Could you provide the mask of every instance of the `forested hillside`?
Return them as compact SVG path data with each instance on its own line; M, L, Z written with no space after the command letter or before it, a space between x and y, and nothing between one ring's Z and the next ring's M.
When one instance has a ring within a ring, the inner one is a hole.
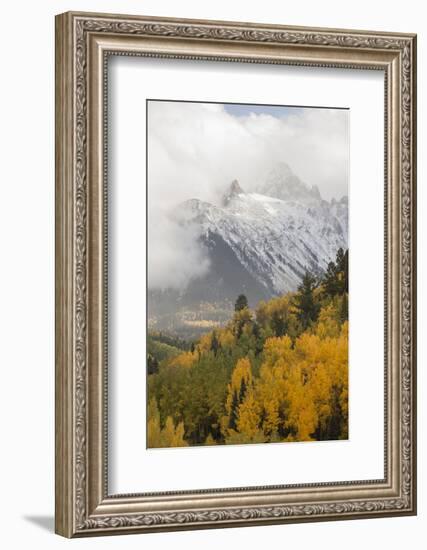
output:
M148 344L148 447L155 447L343 439L348 439L348 253L339 248L335 262L330 262L324 275L319 281L307 272L297 291L258 304L255 310L249 309L244 294L237 298L233 317L226 325L202 336L197 342L187 343L157 334L150 334Z

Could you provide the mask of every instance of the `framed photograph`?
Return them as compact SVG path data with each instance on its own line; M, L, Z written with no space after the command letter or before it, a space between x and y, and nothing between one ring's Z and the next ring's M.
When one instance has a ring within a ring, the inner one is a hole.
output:
M69 12L56 17L56 533L68 537L406 515L416 514L416 157L416 36L411 34L324 29Z

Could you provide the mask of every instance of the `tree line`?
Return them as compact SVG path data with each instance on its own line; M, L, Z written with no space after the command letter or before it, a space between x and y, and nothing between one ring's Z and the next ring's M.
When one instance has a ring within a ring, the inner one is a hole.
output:
M249 308L246 297L242 294L237 298L233 317L227 325L204 335L196 342L181 346L176 352L161 358L151 354L148 358L148 447L158 447L287 441L298 441L344 439L348 438L348 251L339 249L334 262L330 262L324 275L318 278L306 272L297 291L259 303L254 311Z

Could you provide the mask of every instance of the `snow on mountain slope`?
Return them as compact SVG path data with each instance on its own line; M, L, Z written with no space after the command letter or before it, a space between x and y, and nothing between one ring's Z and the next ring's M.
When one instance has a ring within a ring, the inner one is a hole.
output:
M348 246L348 204L347 197L329 202L322 200L317 187L310 188L294 176L287 165L283 164L277 167L255 193L245 193L237 181L233 181L220 206L194 199L189 200L179 205L174 214L180 224L196 224L200 231L201 239L211 253L219 241L230 249L244 270L271 296L296 289L305 271L320 273L326 269L328 262L335 258L337 250ZM221 266L214 266L216 272L227 274L227 261ZM215 262L221 261L216 253Z

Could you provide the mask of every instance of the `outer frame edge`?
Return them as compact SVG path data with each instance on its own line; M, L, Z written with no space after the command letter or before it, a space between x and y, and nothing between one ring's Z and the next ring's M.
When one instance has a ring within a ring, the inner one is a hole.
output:
M72 212L73 208L72 193L72 128L71 123L73 114L72 79L72 17L69 13L55 16L55 533L68 538L74 535L73 518L73 437L72 404L73 398L72 375L72 304L73 300L72 271Z
M378 512L335 516L323 516L256 519L245 521L224 520L214 524L190 522L180 525L162 525L104 529L86 530L82 525L75 531L74 520L75 495L73 471L75 457L69 454L73 447L74 427L71 410L74 398L72 363L61 364L64 354L62 347L70 343L70 333L62 330L69 319L68 307L73 307L72 280L65 290L60 286L73 264L74 259L66 246L67 231L74 220L69 220L70 208L66 202L66 196L73 188L73 180L66 171L71 171L66 143L70 147L72 143L73 127L65 112L67 102L72 107L74 89L70 85L67 91L59 81L68 77L73 79L73 54L67 52L72 36L73 23L76 17L115 19L113 14L93 14L77 12L68 12L57 17L56 40L57 55L56 60L56 112L57 116L56 139L56 216L57 232L56 249L57 253L56 268L56 426L56 532L67 537L137 532L166 531L190 529L199 529L314 521L323 521L412 515L416 514L416 425L415 418L416 396L416 306L415 302L416 294L416 184L416 135L416 35L388 33L371 33L367 31L289 27L233 22L202 21L165 18L155 18L121 15L116 17L137 21L201 24L209 28L218 25L240 28L303 30L337 33L368 34L379 36L404 38L411 43L413 50L411 73L412 81L411 103L412 113L411 119L412 175L411 187L413 200L411 206L412 247L411 252L412 282L411 286L412 296L412 353L411 370L413 375L412 384L412 445L410 506L401 510L389 510L383 513ZM71 292L72 299L70 304L64 295ZM58 404L60 398L64 403Z

